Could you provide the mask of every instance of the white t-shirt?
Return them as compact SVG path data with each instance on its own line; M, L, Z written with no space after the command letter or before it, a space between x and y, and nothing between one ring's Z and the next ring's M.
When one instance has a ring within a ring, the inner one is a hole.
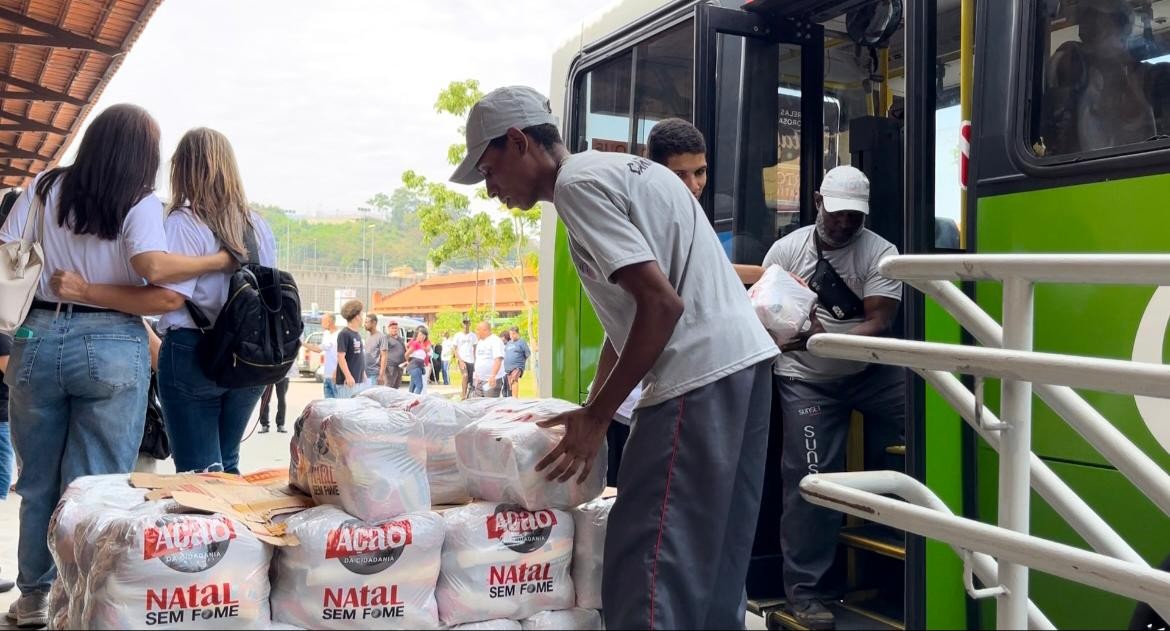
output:
M213 255L223 248L210 228L186 209L177 209L167 216L165 226L169 248L172 253L194 256ZM213 326L227 299L231 274L223 272L213 272L181 282L163 285L195 303L209 319ZM274 266L276 261L276 242L268 225L257 213L250 213L258 245L258 255L261 265ZM184 306L162 316L160 320L160 329L164 331L180 328L197 328L185 306Z
M441 360L445 363L449 362L452 358L454 354L454 341L450 336L441 340L442 349L441 356Z
M631 392L623 403L619 407L616 413L616 420L626 425L631 425L636 404L642 393L641 385L639 383Z
M320 346L323 356L323 373L326 379L333 379L336 372L338 363L337 350L337 337L340 329L332 332L323 330Z
M503 361L505 348L501 339L495 335L491 335L485 339L479 340L475 348L475 363L474 378L478 381L486 381L490 379L493 366L496 359L500 359L500 366L496 378L501 380L504 376Z
M902 282L883 277L877 269L882 258L899 253L894 245L870 230L865 229L849 246L834 250L823 250L824 257L859 298L878 296L902 300ZM774 366L776 374L806 381L827 381L857 373L865 369L867 363L817 357L806 351L783 353ZM762 261L765 268L775 264L807 281L815 270L818 259L813 234L816 226L807 226L791 233L775 243ZM828 333L845 333L864 321L864 317L847 320L837 320L823 306L817 305L817 317Z
M459 358L464 362L471 363L476 361L475 347L478 341L477 337L473 332L457 333L454 339L454 343L457 348Z
M659 404L778 355L778 350L751 307L747 294L698 202L674 172L647 159L625 154L590 151L570 156L561 166L553 194L557 213L566 226L571 255L586 292L613 347L621 354L632 326L636 308L635 298L611 280L617 270L633 264L655 260L684 303L684 313L661 355L645 377L639 408Z
M144 285L147 281L134 271L129 259L139 254L155 251L168 252L166 235L163 226L163 204L153 193L149 193L128 211L118 237L113 240L104 240L95 235L77 235L69 227L58 225L60 188L59 184L50 191L40 226L30 226L29 237L38 237L44 251L45 262L35 296L40 300L56 302L60 299L50 288L49 282L54 272L60 270L76 272L91 284ZM0 231L0 242L19 241L29 216L31 199L42 176L38 176L14 204L9 215Z

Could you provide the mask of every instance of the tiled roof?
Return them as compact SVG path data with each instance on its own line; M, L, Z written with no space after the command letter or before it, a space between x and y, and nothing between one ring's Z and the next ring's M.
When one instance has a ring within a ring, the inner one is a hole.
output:
M448 308L464 311L470 310L476 301L483 308L490 308L493 303L497 312L521 311L525 307L519 285L513 280L512 273L498 270L494 271L481 270L478 275L479 281L478 299L476 291L476 272L435 276L387 295L374 294L374 311L379 314L398 315L421 315L432 314ZM529 302L535 306L538 296L538 280L535 270L526 270L523 282L523 287Z

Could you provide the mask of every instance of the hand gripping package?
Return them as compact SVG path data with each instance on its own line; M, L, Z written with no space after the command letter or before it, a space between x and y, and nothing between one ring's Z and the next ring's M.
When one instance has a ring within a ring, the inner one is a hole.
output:
M785 344L797 335L804 328L817 301L817 295L793 276L778 265L771 265L749 290L749 299L760 321L779 345Z
M405 397L382 392L379 387L362 393L392 409L406 411L415 417L422 426L427 448L427 474L431 491L432 505L465 504L470 498L465 480L457 465L455 439L456 434L480 417L474 410L440 397L423 395L412 395ZM384 388L395 393L400 391Z
M307 405L294 425L294 434L290 444L290 484L306 493L311 495L310 480L312 468L311 457L313 449L316 445L320 426L323 420L340 412L351 412L362 409L377 409L380 405L371 399L355 397L351 399L325 399L314 401Z
M308 485L310 494L317 503L339 505L349 514L368 521L377 521L412 512L423 512L430 509L431 499L426 473L426 445L421 426L410 413L383 408L372 402L356 409L345 409L328 415L308 414L294 441L298 442L302 460L307 456L309 465Z
M559 631L563 630L586 631L601 631L603 627L600 612L594 609L577 608L562 610L541 612L521 622L521 628L525 631Z
M223 515L171 514L143 514L112 518L93 543L96 550L87 584L88 592L81 620L70 620L81 629L122 629L141 628L164 629L267 629L270 624L269 583L270 547L253 536L248 528Z
M606 445L603 441L590 474L582 484L573 479L565 483L546 480L547 471L537 473L536 465L553 450L566 433L563 427L541 428L537 423L578 407L564 401L549 399L523 404L515 408L500 406L458 433L456 439L458 464L467 481L469 491L473 497L496 502L516 503L529 510L549 508L569 509L597 497L604 490L607 461Z
M523 620L541 611L572 608L575 597L570 571L573 543L573 521L569 513L551 509L529 511L515 505L478 502L445 512L446 536L442 556L442 567L436 592L441 622L447 626L497 618Z
M577 508L572 511L575 528L575 538L572 576L576 591L576 603L578 607L593 609L602 609L602 575L605 540L608 518L614 503L614 497L594 500Z
M285 522L290 532L296 535L301 545L282 548L276 552L273 589L271 600L274 620L308 629L431 629L440 626L434 590L439 574L445 527L443 518L432 512L410 514L379 522L364 522L332 506L319 506L293 516Z

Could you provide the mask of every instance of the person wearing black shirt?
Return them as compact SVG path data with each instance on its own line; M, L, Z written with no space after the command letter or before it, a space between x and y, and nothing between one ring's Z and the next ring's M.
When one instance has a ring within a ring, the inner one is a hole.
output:
M337 398L350 398L365 387L365 369L364 344L360 334L361 320L361 313L364 307L362 302L353 299L342 305L341 314L347 323L347 327L339 332L337 339L338 367L335 376L337 387Z

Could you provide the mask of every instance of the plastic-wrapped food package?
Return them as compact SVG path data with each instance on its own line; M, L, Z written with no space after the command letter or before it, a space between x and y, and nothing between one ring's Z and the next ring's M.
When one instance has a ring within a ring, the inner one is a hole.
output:
M457 404L469 413L473 418L477 419L482 417L498 408L514 408L520 405L524 405L527 401L519 401L513 398L503 397L495 397L491 398L483 397L477 397L461 401Z
M407 390L396 389L385 386L376 386L367 389L356 395L356 398L364 398L372 400L385 407L395 407L403 409L414 401L424 396L412 393Z
M80 575L74 552L74 540L77 527L87 515L115 509L120 510L136 507L144 504L144 490L130 486L128 475L121 474L79 477L67 486L52 515L47 536L47 543L58 571L58 580L54 582L49 599L49 618L54 627L68 628L69 599L77 592Z
M573 540L573 519L568 512L550 509L529 511L515 505L479 502L450 510L443 514L446 523L446 538L442 554L442 567L436 591L440 617L444 624L451 625L497 618L521 620L541 611L571 608L574 603L575 595L570 574Z
M580 630L599 631L603 629L600 612L594 609L580 608L574 608L565 610L541 612L521 621L521 628L525 631L543 631Z
M379 405L372 400L359 397L348 399L325 399L314 401L307 405L294 424L294 434L290 442L290 484L306 493L310 493L311 455L317 442L319 426L324 419L341 412L351 412L362 409L376 409Z
M468 490L473 497L490 501L516 503L530 510L549 508L570 509L599 496L604 489L608 457L605 445L598 452L592 471L584 482L580 484L574 479L564 483L546 480L547 471L537 473L536 465L555 448L565 433L563 427L541 428L536 423L577 408L574 404L548 398L514 409L499 407L457 434L456 445L458 464L467 481Z
M572 575L576 591L576 602L578 607L593 609L602 609L602 577L604 548L608 517L614 503L614 498L592 500L572 511L575 527L574 552Z
M367 521L385 520L403 514L430 510L431 500L426 474L426 445L421 426L411 414L370 403L360 408L341 411L322 417L314 414L305 419L300 436L302 454L307 454L310 465L308 490L317 503L339 505L350 514Z
M274 620L313 629L430 629L439 627L435 588L439 573L445 529L444 519L434 512L411 514L380 522L363 522L335 507L321 505L287 519L286 526L300 540L300 545L276 550L274 580L271 600Z
M293 625L273 621L269 627L269 631L302 631L302 627L298 627Z
M269 581L270 547L254 537L246 527L222 515L169 514L157 515L146 514L117 517L109 521L96 538L93 564L89 573L84 610L80 620L70 619L78 628L95 629L151 628L267 629L271 622L269 603Z
M490 620L460 624L449 627L450 631L521 631L522 628L520 622L508 619L496 619Z
M811 312L817 300L816 294L791 274L778 265L771 265L760 278L748 291L750 301L761 322L771 335L778 345L786 343L796 336L809 320Z
M472 412L457 403L436 396L422 396L401 406L421 423L427 447L427 474L431 490L431 497L433 505L462 504L470 500L466 481L457 464L455 436L478 418Z

